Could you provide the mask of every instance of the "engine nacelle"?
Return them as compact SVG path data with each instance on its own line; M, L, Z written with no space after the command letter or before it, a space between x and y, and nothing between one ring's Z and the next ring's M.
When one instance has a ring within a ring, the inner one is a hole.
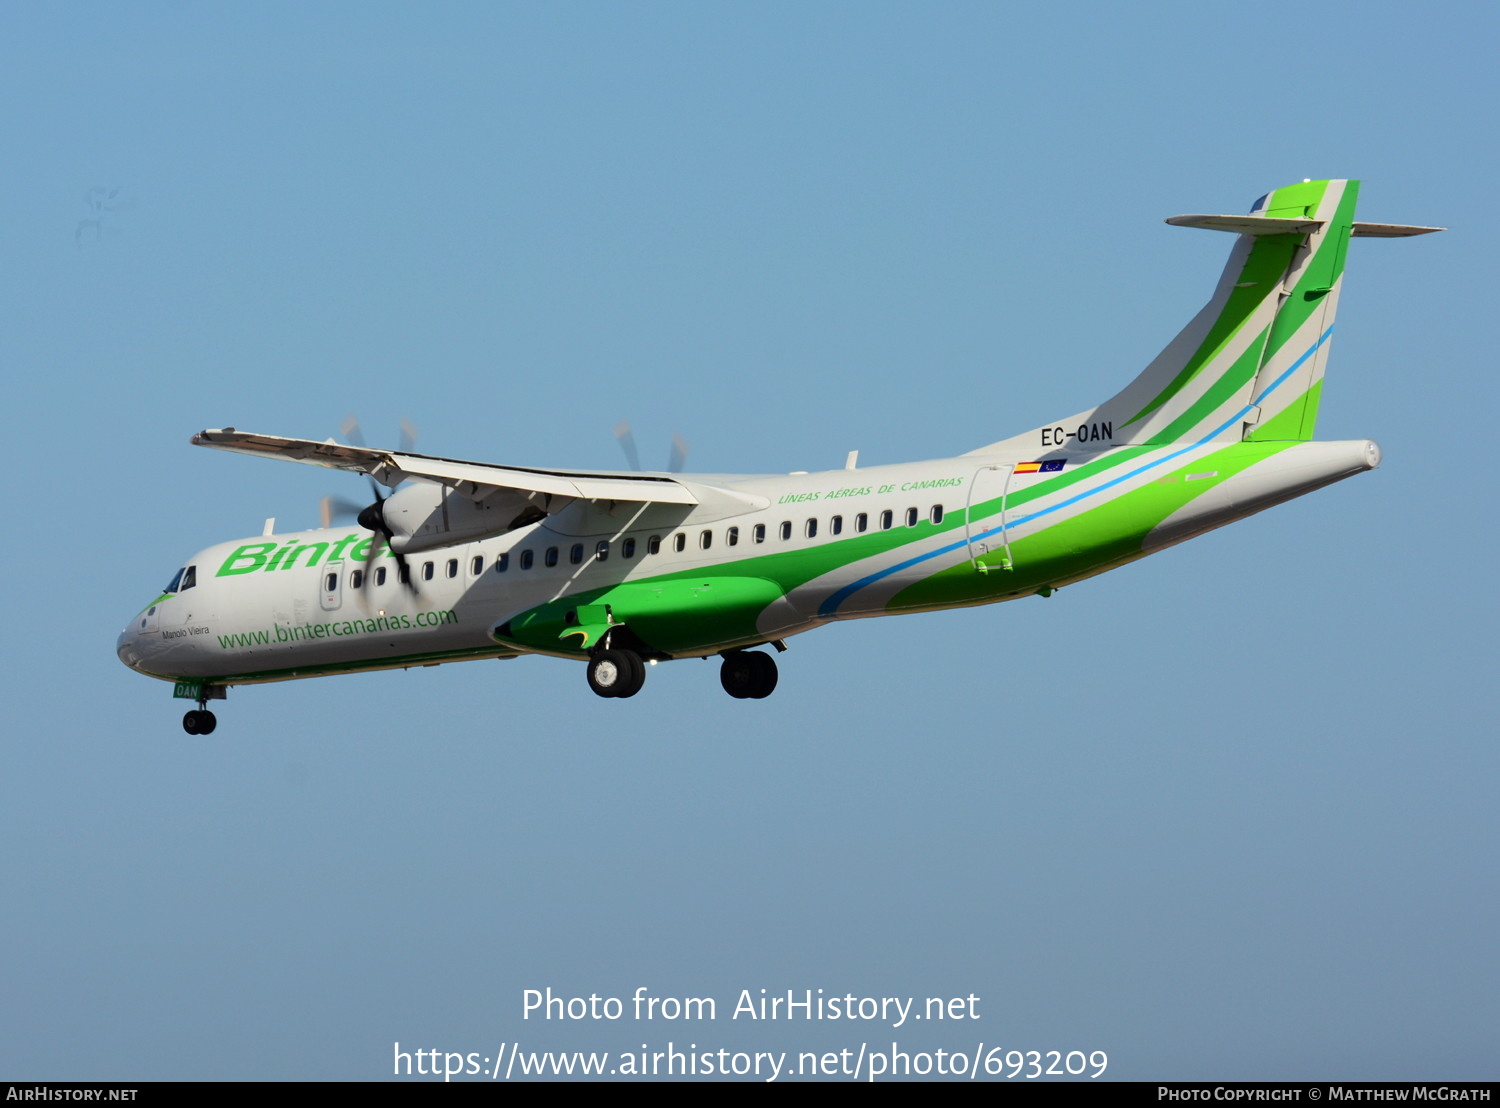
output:
M389 535L391 550L404 555L499 535L534 522L569 503L571 499L541 493L507 489L497 490L478 502L445 486L419 481L397 490L378 507L372 505L365 513L378 511ZM372 521L362 514L360 523L373 530Z

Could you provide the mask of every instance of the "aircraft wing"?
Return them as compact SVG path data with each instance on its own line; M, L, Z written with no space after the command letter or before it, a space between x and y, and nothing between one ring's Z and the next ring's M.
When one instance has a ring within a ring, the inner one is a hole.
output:
M461 461L411 453L251 433L226 428L205 430L192 437L193 445L367 474L391 488L408 479L432 482L452 487L477 501L498 491L517 491L586 500L699 505L701 497L684 482L669 475L628 472L596 472L528 468ZM721 495L727 490L713 489Z

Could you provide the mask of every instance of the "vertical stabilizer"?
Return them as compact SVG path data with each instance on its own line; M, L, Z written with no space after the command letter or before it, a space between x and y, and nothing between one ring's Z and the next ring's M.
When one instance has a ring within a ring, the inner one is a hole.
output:
M1020 451L1034 456L1128 445L1254 440L1306 440L1312 437L1349 239L1353 230L1357 180L1305 181L1278 189L1259 199L1248 215L1192 215L1169 218L1170 224L1233 232L1238 236L1212 299L1132 383L1102 405L970 453Z

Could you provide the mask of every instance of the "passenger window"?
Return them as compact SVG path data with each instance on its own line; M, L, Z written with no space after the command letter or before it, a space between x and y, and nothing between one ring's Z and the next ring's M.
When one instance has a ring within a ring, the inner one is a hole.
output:
M766 537L766 526L763 524L755 524L752 533L753 542L758 544L764 542Z
M554 546L546 549L544 559L545 567L554 567L558 564L559 556L558 548Z
M906 526L911 527L916 526L919 520L919 510L915 507L909 507L906 512Z
M447 560L446 567L446 576L451 579L456 578L458 574L459 564L458 559L452 558Z
M484 560L482 556L477 555L472 558L471 565L471 575L478 576L482 574L484 567Z
M780 524L779 533L781 540L786 541L790 539L792 532L792 525L790 521L784 521Z
M379 566L375 572L375 585L382 586L386 583L387 575L387 570L385 566Z
M843 526L843 520L841 515L836 515L830 518L830 534L837 535L841 534Z
M661 541L660 536L653 535L648 539L647 552L650 555L655 555L659 553Z
M944 514L944 509L942 505L935 505L930 509L929 516L930 522L934 524L941 524Z
M528 570L533 567L534 557L534 551L530 549L526 549L521 552L519 560L519 568L522 570Z
M495 568L496 572L504 572L508 569L509 561L509 552L502 552L496 557Z
M596 546L595 553L595 559L600 562L607 560L609 549L609 543L606 541L599 541Z
M349 584L351 589L359 590L363 585L364 575L363 570L357 569L351 571Z
M805 528L805 537L811 539L817 537L818 525L816 518L810 518L806 521Z
M571 546L570 551L570 563L574 565L582 564L584 552L584 547L582 543L576 543Z
M673 548L675 552L684 552L686 539L685 533L678 532L673 537Z
M325 576L324 588L325 592L331 593L337 590L337 573L330 573Z
M893 525L893 512L890 510L885 510L880 515L880 526L882 530L890 529Z
M861 512L856 515L855 520L855 529L857 533L864 533L868 528L868 514Z
M622 544L621 556L626 559L634 558L636 546L636 539L632 537L624 540Z
M729 527L726 531L726 545L730 546L734 546L738 544L739 536L739 527Z
M405 585L410 583L410 570L409 566L404 564L399 567L398 578L401 584Z
M706 550L710 549L712 544L712 531L705 529L700 533L700 548Z
M189 566L187 568L180 587L180 591L185 591L194 587L196 583L196 566Z
M433 579L434 575L434 564L431 560L424 563L422 570L422 579L429 581Z

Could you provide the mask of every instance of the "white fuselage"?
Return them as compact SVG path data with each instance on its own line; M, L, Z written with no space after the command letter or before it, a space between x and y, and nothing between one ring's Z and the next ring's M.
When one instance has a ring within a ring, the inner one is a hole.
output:
M856 534L890 530L962 512L976 459L961 457L921 463L768 477L708 478L765 506L715 503L692 505L578 502L545 520L508 533L406 555L414 590L399 582L396 562L380 541L356 526L264 535L210 546L190 559L196 583L155 601L119 636L118 653L132 669L167 679L191 678L239 683L516 654L490 636L510 616L558 598L625 581L681 573L767 555L806 554ZM799 633L825 621L817 609L847 575L829 574L769 609L754 638L703 643L696 656ZM837 619L877 614L902 579L894 576L887 586L840 608Z
M705 656L785 638L829 621L1012 599L1084 578L1379 464L1373 442L1301 443L1265 455L1251 443L1229 449L1256 453L1256 460L1239 471L1205 470L1200 459L1224 450L1220 443L1132 452L1123 465L1089 470L1111 451L1070 456L1071 482L1015 471L1016 458L977 454L904 465L770 477L709 478L733 497L690 505L577 501L543 520L507 533L406 554L413 588L400 583L396 560L380 540L358 527L268 535L212 546L193 557L173 591L141 611L119 637L119 657L135 670L164 679L228 685L528 653L580 658L580 650L562 635L517 645L506 641L507 620L550 603L640 581L636 599L649 606L654 587L694 595L694 636L658 651L658 657ZM1183 489L1181 507L1167 517L1077 529L1091 510L1163 481ZM769 588L751 623L715 619L715 605L748 583ZM1069 528L1056 553L1011 563L1011 551L1059 526ZM942 592L904 591L945 577ZM1127 532L1133 543L1123 554L1117 540Z

